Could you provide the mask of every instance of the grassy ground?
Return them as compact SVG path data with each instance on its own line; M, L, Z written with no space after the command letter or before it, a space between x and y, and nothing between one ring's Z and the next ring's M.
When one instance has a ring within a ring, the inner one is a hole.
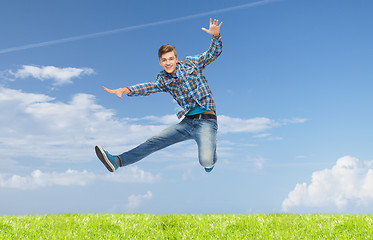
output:
M257 214L241 215L221 214L199 215L160 215L138 214L64 214L60 215L0 216L0 239L373 239L373 232L372 227L373 215L334 215L318 214L304 215L282 214Z

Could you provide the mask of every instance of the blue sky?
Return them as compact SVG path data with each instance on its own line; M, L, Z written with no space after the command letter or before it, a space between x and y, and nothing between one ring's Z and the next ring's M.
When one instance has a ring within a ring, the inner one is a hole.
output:
M84 212L143 213L231 213L314 212L373 213L373 194L372 113L371 109L373 80L373 34L371 30L373 3L369 1L328 0L226 1L165 1L37 1L7 1L0 4L0 122L0 214L31 214ZM218 162L213 172L208 175L198 163L197 150L194 141L181 143L156 153L136 164L119 170L111 175L95 156L94 147L97 143L117 155L135 146L169 125L177 122L176 113L179 107L168 94L156 94L145 97L126 97L121 100L103 91L101 87L116 88L154 80L161 68L158 63L157 52L160 46L167 43L176 46L179 59L206 51L212 38L200 29L208 26L210 16L223 21L221 32L224 50L221 56L204 71L215 98L219 122L218 149Z

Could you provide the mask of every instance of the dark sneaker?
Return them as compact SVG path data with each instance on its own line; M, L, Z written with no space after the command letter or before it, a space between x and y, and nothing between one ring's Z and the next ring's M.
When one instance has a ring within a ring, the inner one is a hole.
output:
M209 173L210 172L213 170L214 166L210 168L205 168L205 171Z
M110 172L115 172L115 171L118 167L116 163L115 162L115 156L114 156L110 154L101 147L99 146L95 146L96 155L105 166Z

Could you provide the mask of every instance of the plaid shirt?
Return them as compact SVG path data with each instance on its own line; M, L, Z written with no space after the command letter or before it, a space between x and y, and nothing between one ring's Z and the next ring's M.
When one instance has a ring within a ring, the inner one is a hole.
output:
M213 100L211 91L205 78L202 72L203 69L220 55L222 51L222 41L220 36L218 37L213 37L209 49L204 53L194 56L188 56L185 60L177 62L176 71L176 77L169 74L163 70L157 76L156 81L147 83L143 83L128 87L132 92L127 96L144 96L158 92L169 92L172 96L183 109L177 113L178 118L180 118L188 112L192 107L199 106L204 109L216 111L215 104Z

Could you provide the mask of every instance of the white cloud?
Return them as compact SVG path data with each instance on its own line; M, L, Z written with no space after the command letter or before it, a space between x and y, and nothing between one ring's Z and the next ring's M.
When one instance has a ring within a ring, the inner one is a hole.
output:
M247 158L248 161L253 164L256 169L261 169L265 166L264 165L267 161L266 159L261 156L250 156L250 154Z
M37 94L25 93L21 91L0 87L0 113L2 117L0 119L0 153L2 157L0 162L6 157L13 159L19 157L44 159L50 161L86 161L92 158L94 145L99 144L105 146L110 146L112 150L120 153L130 145L143 140L167 126L159 124L154 125L148 124L140 124L135 121L117 118L113 110L107 109L100 105L96 104L94 95L84 94L76 94L71 101L66 103L54 101L55 99L43 94Z
M3 87L0 86L0 102L6 102L13 103L13 102L17 104L26 105L39 102L46 102L54 100L55 99L46 95L42 94L25 93L21 91L7 88Z
M149 200L152 199L153 195L151 191L147 191L147 193L142 195L130 195L128 198L128 202L125 208L128 211L133 211L139 208L139 207L145 200Z
M309 119L301 118L294 118L292 119L285 119L280 121L284 124L293 123L304 123Z
M259 134L252 137L254 138L267 138L271 136L273 134L266 133L262 133L264 134Z
M346 156L337 160L336 164L332 168L314 172L312 176L311 184L304 183L300 184L296 184L294 190L289 193L287 198L283 201L282 206L283 211L287 212L292 211L329 211L358 211L365 210L373 204L373 161L361 161L354 157Z
M55 172L49 173L45 173L39 170L33 171L29 176L25 176L13 175L8 177L4 174L0 174L0 188L9 188L26 190L27 189L32 189L57 185L60 186L71 186L73 185L84 186L93 181L97 177L92 173L85 171L78 171L69 169L65 172L61 173Z
M282 140L282 138L281 137L273 136L271 136L273 135L268 133L264 133L262 134L254 135L253 138L255 138L265 140Z
M268 118L262 117L257 117L248 119L236 118L231 117L223 115L218 116L219 129L219 133L257 133L265 131L275 127L277 127L290 124L303 123L307 121L307 119L302 118L286 119L279 121L272 120ZM258 138L265 138L271 135L268 133L261 134L255 136ZM281 137L271 137L270 140L281 140Z
M153 183L159 180L160 179L160 175L154 175L151 173L145 171L136 166L125 166L127 167L121 168L114 174L109 174L105 175L104 180L112 182L123 183Z
M160 116L147 116L141 119L145 120L150 121L157 123L160 123L170 125L178 123L179 121L176 115L174 114L170 115Z
M219 132L222 133L233 133L244 132L255 133L270 129L271 128L276 125L275 121L267 118L261 117L254 118L248 119L234 118L227 116L223 115L219 115L218 117L219 125Z
M153 193L150 191L148 191L144 194L133 194L128 197L128 199L127 203L123 204L124 203L115 204L111 207L109 211L112 212L132 212L137 211L144 202L145 201L151 200L153 197Z
M93 183L96 181L103 181L121 183L154 183L160 179L159 175L154 175L135 166L129 166L119 170L119 171L114 174L99 175L85 170L81 171L68 169L66 172L53 172L49 173L38 170L34 170L30 175L23 176L15 175L0 174L0 188L7 188L25 190L36 189L36 188L56 186L85 186Z
M61 85L65 84L72 83L72 78L79 77L83 75L90 75L94 73L94 70L90 68L76 68L70 67L64 68L60 68L53 66L42 66L40 67L27 65L23 65L21 69L18 69L15 73L11 72L12 75L17 78L25 78L32 77L41 80L52 80L54 85Z

